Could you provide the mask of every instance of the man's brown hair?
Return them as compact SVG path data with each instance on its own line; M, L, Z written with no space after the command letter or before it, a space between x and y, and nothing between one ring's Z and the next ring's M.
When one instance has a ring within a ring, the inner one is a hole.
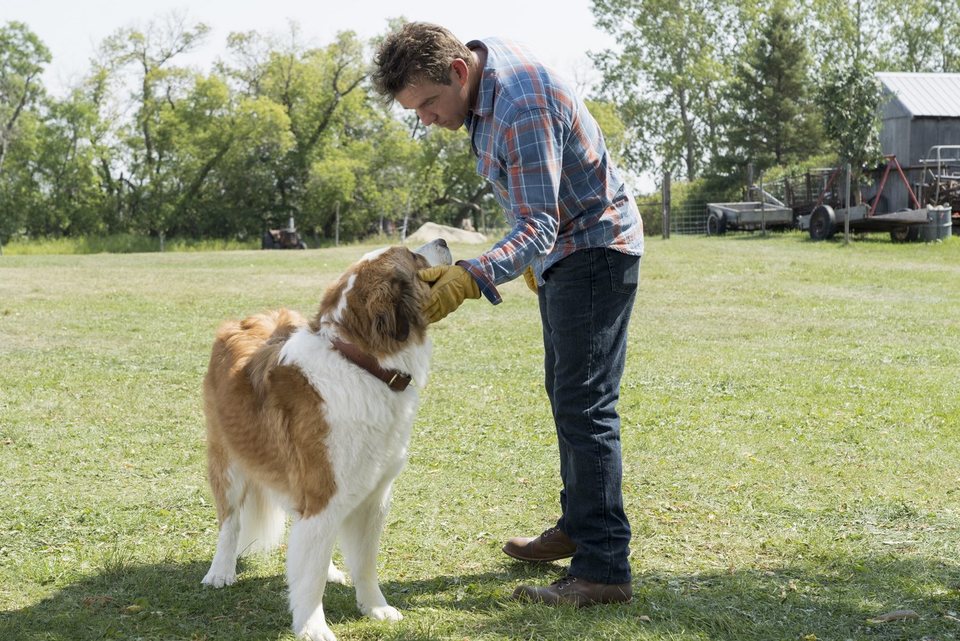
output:
M423 22L412 22L389 34L380 45L374 59L372 78L373 86L378 93L388 98L392 98L405 88L423 80L446 85L450 84L450 67L455 59L460 58L472 65L471 51L448 30L441 26Z

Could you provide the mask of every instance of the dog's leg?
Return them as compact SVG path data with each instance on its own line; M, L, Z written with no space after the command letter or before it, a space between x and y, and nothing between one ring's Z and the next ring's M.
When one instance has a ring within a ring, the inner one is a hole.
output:
M293 617L293 631L297 636L315 641L336 641L336 637L326 623L322 601L336 535L337 525L329 514L332 510L328 509L322 513L295 521L290 532L287 557L287 576L289 591L290 607Z
M400 612L386 602L379 585L377 570L377 557L379 550L379 542L390 503L391 488L393 475L386 481L348 516L344 523L344 532L341 538L341 545L346 563L354 582L358 607L363 614L374 619L381 620L399 621L403 618Z
M240 473L228 467L222 450L214 449L220 447L214 442L211 446L208 464L208 472L218 512L219 532L215 555L208 572L202 581L203 584L218 588L236 583L236 564L240 531L240 508L242 504L246 482Z
M202 580L203 584L218 588L235 583L236 579L236 571L237 549L240 529L238 514L234 511L221 523L216 551L208 573Z

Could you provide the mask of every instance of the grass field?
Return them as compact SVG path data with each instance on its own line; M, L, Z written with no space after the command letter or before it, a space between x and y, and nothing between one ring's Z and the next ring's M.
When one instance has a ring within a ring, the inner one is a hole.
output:
M799 234L648 240L621 401L627 507L633 526L634 599L633 604L580 611L514 604L506 599L519 582L549 582L564 572L561 565L530 567L512 563L498 550L507 536L536 533L554 520L558 508L556 443L542 388L542 359L535 299L520 282L503 286L504 303L497 308L475 300L433 328L434 367L412 438L409 465L397 481L380 563L384 592L406 617L395 626L361 619L350 587L330 586L325 600L328 617L340 640L800 640L891 639L941 641L960 637L960 241L897 246L884 239L812 244ZM325 285L367 248L358 246L296 252L247 251L75 256L0 256L0 640L189 639L290 639L282 553L242 562L239 584L220 591L200 586L216 542L215 514L205 480L200 384L214 330L220 320L282 305L312 312ZM893 610L912 610L916 616L892 622L874 621ZM459 258L479 253L475 247L454 247Z

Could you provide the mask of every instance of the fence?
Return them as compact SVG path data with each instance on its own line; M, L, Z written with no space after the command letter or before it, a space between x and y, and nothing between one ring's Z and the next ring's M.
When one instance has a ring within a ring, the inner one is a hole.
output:
M664 238L669 238L671 234L686 235L707 235L708 202L728 202L740 198L729 189L723 190L711 190L700 187L693 189L687 184L672 185L670 175L665 173L659 194L649 195L638 200L638 207L643 218L645 234L649 236L660 235Z

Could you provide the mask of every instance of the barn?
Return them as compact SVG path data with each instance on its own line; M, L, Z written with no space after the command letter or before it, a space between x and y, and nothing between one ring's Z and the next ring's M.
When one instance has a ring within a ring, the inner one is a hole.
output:
M907 73L884 72L875 74L882 87L884 98L881 104L881 122L880 140L883 154L894 154L905 169L911 183L916 184L923 174L924 160L933 160L935 146L957 146L957 149L940 149L941 157L954 159L954 166L960 171L960 73ZM910 206L908 193L900 180L895 180L883 190L892 212Z

